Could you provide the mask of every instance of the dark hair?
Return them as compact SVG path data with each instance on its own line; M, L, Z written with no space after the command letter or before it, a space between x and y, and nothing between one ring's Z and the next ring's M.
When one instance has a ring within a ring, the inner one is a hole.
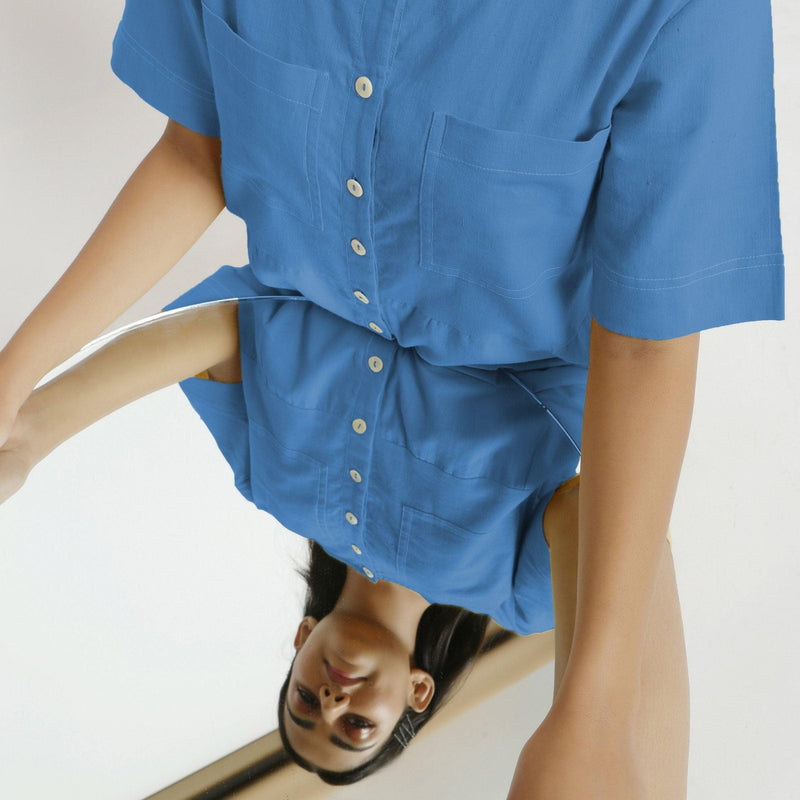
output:
M433 698L425 710L418 713L407 707L406 712L411 720L414 730L418 732L455 692L461 686L482 646L489 617L454 605L432 604L423 613L418 625L414 653L415 666L430 673L436 683ZM346 565L331 556L313 540L309 540L309 562L307 568L298 570L307 583L304 614L320 620L333 610L344 585L347 572ZM279 731L285 751L293 761L303 768L318 775L325 782L332 785L352 784L371 774L396 758L405 749L394 735L405 718L402 714L391 735L375 757L355 768L340 772L320 769L306 760L293 749L287 738L284 721L284 708L291 672L294 664L293 660L279 694L278 709Z

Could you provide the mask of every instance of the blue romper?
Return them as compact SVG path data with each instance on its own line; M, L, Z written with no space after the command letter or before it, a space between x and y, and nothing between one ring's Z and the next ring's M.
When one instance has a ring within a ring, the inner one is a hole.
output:
M305 0L126 0L111 54L111 70L151 106L197 132L221 137L223 186L227 208L246 222L248 264L222 266L163 309L238 297L242 382L225 384L190 376L179 385L216 440L242 496L374 581L387 580L412 588L431 602L462 605L522 634L554 627L549 554L542 530L542 512L557 486L575 474L579 459L591 320L632 338L667 339L737 322L784 319L784 276L777 169L770 0L668 0L499 2L495 0L367 0L327 3Z

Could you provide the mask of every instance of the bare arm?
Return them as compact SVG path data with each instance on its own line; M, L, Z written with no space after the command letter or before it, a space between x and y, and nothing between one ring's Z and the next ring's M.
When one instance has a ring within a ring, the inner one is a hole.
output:
M169 119L165 132L132 174L77 257L0 352L0 399L6 416L15 413L41 378L96 336L162 278L180 260L225 207L220 172L220 139L201 135ZM0 443L5 433L0 429Z

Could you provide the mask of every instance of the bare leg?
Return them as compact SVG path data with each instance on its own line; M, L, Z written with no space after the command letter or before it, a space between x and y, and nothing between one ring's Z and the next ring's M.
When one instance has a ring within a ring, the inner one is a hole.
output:
M20 460L27 468L21 482L33 467L61 443L106 415L138 398L207 369L214 380L241 381L238 330L238 300L232 299L166 314L149 323L122 334L85 359L34 391L21 408L12 435L0 451L0 503L19 487L8 489L4 498L2 487L4 480L12 480L11 472Z
M646 633L642 669L641 701L637 726L637 737L640 755L648 782L648 797L652 800L685 800L687 792L689 745L689 680L683 629L671 548L666 540ZM578 522L579 482L573 482L554 495L547 507L543 523L550 550L555 622L555 658L554 699L557 694L570 652L575 620L577 586Z
M576 478L572 478L557 488L545 510L543 520L543 528L550 550L550 554L555 630L554 699L560 686L571 648L577 604L577 521L578 489Z

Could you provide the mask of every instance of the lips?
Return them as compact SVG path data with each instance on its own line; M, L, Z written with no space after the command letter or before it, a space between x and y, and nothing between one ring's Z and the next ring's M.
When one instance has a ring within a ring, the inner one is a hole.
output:
M340 686L350 686L358 684L363 679L358 677L354 677L338 671L325 662L325 667L329 677L332 682Z

